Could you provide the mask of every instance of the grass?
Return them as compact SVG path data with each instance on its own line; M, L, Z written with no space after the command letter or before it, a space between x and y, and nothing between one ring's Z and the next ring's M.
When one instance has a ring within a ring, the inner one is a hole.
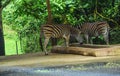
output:
M13 55L17 54L16 47L16 42L17 40L18 48L18 54L22 54L22 50L21 52L20 47L19 38L18 40L16 32L12 30L9 26L5 25L4 26L3 28L4 32L5 46L5 54L8 55Z
M16 41L11 39L5 38L5 54L8 55L13 55L17 54L16 45ZM18 46L18 54L22 54L21 50L20 49L19 41L17 42Z

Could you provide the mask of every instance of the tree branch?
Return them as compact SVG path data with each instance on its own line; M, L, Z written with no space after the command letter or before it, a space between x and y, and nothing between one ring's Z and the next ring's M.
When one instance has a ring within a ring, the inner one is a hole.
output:
M118 22L114 20L106 17L101 14L97 11L97 7L98 1L96 0L96 4L94 14L98 15L103 18L108 20L109 21L113 22L114 23L119 27L120 27L118 23L116 23Z
M11 1L12 0L6 0L2 6L2 9L6 7Z
M104 16L98 12L95 13L97 14L101 17L108 20L113 22L114 23L118 26L120 25L114 20L109 18L108 18Z

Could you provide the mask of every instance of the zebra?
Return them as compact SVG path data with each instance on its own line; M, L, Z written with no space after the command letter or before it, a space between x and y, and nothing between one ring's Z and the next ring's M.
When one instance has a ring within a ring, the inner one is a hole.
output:
M76 26L76 28L78 28L81 32L83 35L83 36L86 40L87 44L89 43L89 40L91 44L93 44L92 37L97 37L101 35L102 35L107 45L109 45L109 31L110 27L108 23L105 21L99 21L97 22L89 23L85 23L81 25ZM83 40L82 39L82 41L83 41Z
M66 43L66 47L69 47L69 42L70 36L75 36L78 41L82 41L79 39L81 39L81 35L80 37L81 31L79 29L69 26L71 25L57 24L58 25L52 24L46 24L41 26L40 37L39 42L40 40L40 44L42 51L45 51L45 55L48 55L47 49L46 48L50 38L64 38ZM45 39L44 42L44 47L42 44L42 39L41 41L42 37L43 35Z

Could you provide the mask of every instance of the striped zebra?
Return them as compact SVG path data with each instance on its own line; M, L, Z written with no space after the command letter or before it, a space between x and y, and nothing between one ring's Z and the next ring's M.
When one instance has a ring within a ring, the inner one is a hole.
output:
M41 49L44 50L46 55L48 54L46 48L50 38L64 38L66 42L66 47L70 46L69 45L69 40L70 36L75 36L78 41L80 41L81 37L80 39L81 36L80 35L81 33L79 29L72 27L69 25L62 25L64 24L59 25L55 25L45 24L46 25L42 25L41 28L40 37L40 41ZM41 41L42 37L43 35L45 39L44 42L44 46L42 46L42 39Z
M108 23L106 21L102 21L100 22L86 23L82 24L84 25L79 25L75 27L78 28L81 32L86 40L87 44L89 43L89 40L91 44L93 44L92 37L97 37L101 35L102 35L107 45L109 44L109 35L108 37L109 33L109 28L110 28Z

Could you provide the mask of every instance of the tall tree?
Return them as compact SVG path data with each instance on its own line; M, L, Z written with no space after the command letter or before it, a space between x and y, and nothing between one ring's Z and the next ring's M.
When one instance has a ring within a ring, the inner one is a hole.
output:
M46 0L48 13L48 19L47 23L50 24L52 24L52 20L51 9L50 4L50 0ZM52 46L56 45L57 43L57 39L56 38L52 38Z
M9 4L11 0L5 0L5 2L1 2L4 0L0 0L0 56L6 55L5 54L5 46L3 33L2 18L2 10Z
M47 23L50 24L52 24L52 20L51 9L50 4L50 0L46 0L48 13L48 19Z

